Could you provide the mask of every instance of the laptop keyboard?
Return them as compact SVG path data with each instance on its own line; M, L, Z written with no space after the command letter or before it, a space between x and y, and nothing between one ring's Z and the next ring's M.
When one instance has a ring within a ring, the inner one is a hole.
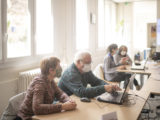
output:
M110 94L114 97L117 97L118 96L118 92L116 91L115 91Z

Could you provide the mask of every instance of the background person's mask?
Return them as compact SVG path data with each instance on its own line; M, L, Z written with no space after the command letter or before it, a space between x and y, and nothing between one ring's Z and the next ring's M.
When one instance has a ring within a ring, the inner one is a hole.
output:
M121 51L121 55L124 56L126 55L126 51Z

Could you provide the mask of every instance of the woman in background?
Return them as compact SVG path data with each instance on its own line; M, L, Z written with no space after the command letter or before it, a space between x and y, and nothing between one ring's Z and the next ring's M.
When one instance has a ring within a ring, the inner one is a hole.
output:
M124 45L120 46L120 47L117 53L115 54L114 59L116 65L132 65L132 61L130 57L128 56L127 52L128 50L126 46Z
M115 63L117 66L122 65L132 65L132 61L130 57L129 57L127 53L128 51L128 50L127 46L124 45L120 46L120 47L118 51L114 56L114 59ZM139 87L138 82L135 78L134 81L134 85L135 85L137 90L140 90L140 85Z
M63 111L72 110L76 108L76 103L69 98L61 89L57 87L56 83L54 82L54 78L56 77L60 77L61 75L62 69L60 65L60 61L58 58L54 57L49 57L42 60L40 66L41 71L41 75L34 78L34 79L31 83L27 91L25 98L20 107L20 109L18 113L18 118L17 116L16 120L22 119L25 120L29 120L31 119L33 115L42 115L54 113ZM53 102L55 98L61 102L53 105Z

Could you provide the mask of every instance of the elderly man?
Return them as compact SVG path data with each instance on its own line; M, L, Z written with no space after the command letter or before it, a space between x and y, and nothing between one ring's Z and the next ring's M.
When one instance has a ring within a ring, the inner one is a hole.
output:
M112 92L120 89L118 86L114 85L109 85L102 80L101 80L94 76L94 75L91 70L91 63L92 61L90 52L82 51L77 53L76 54L74 59L74 63L70 65L70 67L64 71L63 75L62 75L60 80L58 84L59 87L65 92L69 95L75 94L77 96L81 97L85 97L92 98L97 96L105 92ZM92 85L90 86L92 87L87 87L88 84Z

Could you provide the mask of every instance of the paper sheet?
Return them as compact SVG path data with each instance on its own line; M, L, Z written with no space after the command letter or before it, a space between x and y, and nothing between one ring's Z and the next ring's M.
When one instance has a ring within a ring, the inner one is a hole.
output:
M117 115L117 113L116 112L112 112L110 113L109 113L102 115L102 119L100 120L118 120Z

